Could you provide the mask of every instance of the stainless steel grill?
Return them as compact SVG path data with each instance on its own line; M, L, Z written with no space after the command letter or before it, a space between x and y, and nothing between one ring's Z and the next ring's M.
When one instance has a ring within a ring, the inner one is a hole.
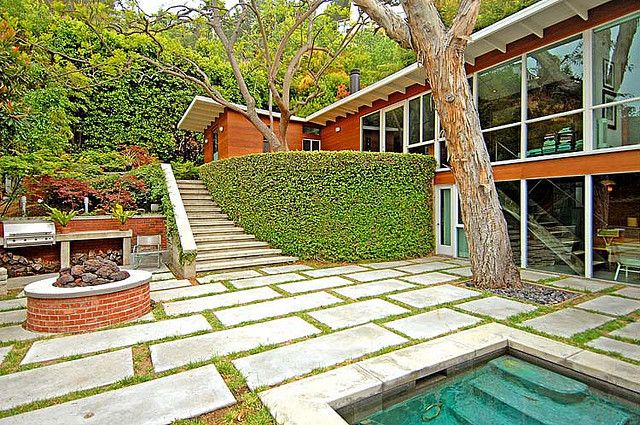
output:
M45 245L51 245L55 244L55 225L51 222L24 221L20 222L10 221L3 222L4 234L4 239L3 244L4 248L10 248Z

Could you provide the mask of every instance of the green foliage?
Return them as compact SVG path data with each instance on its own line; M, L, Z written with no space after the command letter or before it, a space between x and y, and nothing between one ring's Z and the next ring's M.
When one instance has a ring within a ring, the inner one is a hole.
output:
M294 152L250 155L209 163L200 167L200 174L216 201L230 217L259 239L267 241L287 254L306 259L333 261L356 261L366 259L391 259L425 255L433 250L431 186L435 165L433 157L411 154L339 152Z
M70 222L79 212L74 210L67 211L63 211L56 208L47 206L49 213L49 218L53 221L61 225L62 227L66 227Z
M171 163L171 164L174 175L177 180L193 180L199 178L199 174L198 167L193 162L189 161L181 162L175 161Z
M125 210L121 204L117 203L112 207L111 212L111 216L115 219L122 224L125 224L128 219L136 215L137 212L132 210L130 211Z

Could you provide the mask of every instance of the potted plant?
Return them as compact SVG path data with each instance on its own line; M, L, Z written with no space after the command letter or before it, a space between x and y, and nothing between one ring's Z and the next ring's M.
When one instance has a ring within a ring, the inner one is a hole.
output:
M126 230L125 225L128 219L134 216L138 212L133 210L125 210L121 204L117 203L112 207L111 212L112 217L119 222L121 230Z
M78 213L78 211L70 210L72 211L63 211L56 208L45 205L45 206L49 211L49 219L61 227L57 230L61 233L65 233L70 230L67 227L71 221Z

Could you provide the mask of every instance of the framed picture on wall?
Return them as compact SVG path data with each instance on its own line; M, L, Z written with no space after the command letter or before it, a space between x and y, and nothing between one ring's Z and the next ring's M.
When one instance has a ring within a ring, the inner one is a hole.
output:
M612 90L614 89L615 81L615 63L607 59L603 59L602 69L602 73L603 87Z
M612 130L616 130L617 126L617 105L602 108L602 117L606 119L607 127ZM603 103L608 103L616 101L616 94L609 90L603 89L602 94Z

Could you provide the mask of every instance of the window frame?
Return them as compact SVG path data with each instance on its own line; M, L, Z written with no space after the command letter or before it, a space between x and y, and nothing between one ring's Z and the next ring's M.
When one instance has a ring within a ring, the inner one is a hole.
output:
M513 61L521 60L521 114L520 121L490 128L482 129L482 133L520 126L520 152L518 158L498 161L492 161L492 165L503 165L594 154L610 152L640 150L640 144L624 145L598 148L594 146L595 140L593 115L605 108L636 102L640 102L640 96L601 104L594 104L593 63L593 36L595 32L618 24L634 17L640 17L640 12L634 11L614 20L562 38L558 40L551 41L523 54L510 57L489 67L477 70L467 75L467 79L472 79L472 90L474 105L478 107L478 74ZM569 42L573 39L582 40L583 93L582 104L580 108L535 118L528 118L527 56L536 52ZM582 133L583 143L582 150L535 156L526 156L528 148L528 125L547 120L568 116L582 113ZM362 152L362 119L374 113L382 113L404 103L405 111L405 130L404 151L408 152L408 147L417 147L434 143L433 155L438 165L436 171L447 171L449 167L440 165L440 142L444 141L438 113L435 111L435 129L436 139L409 144L408 105L410 100L429 94L432 90L426 90L421 93L363 115L360 119L360 148ZM381 114L380 137L380 151L384 152L384 116ZM423 122L423 108L424 98L420 99L420 121ZM422 141L423 129L421 124L420 129L420 137Z
M319 151L321 150L321 139L312 138L304 137L302 140L302 151L308 152ZM307 151L304 147L304 142L309 140L311 149ZM318 149L313 149L313 143L317 141L318 147Z

